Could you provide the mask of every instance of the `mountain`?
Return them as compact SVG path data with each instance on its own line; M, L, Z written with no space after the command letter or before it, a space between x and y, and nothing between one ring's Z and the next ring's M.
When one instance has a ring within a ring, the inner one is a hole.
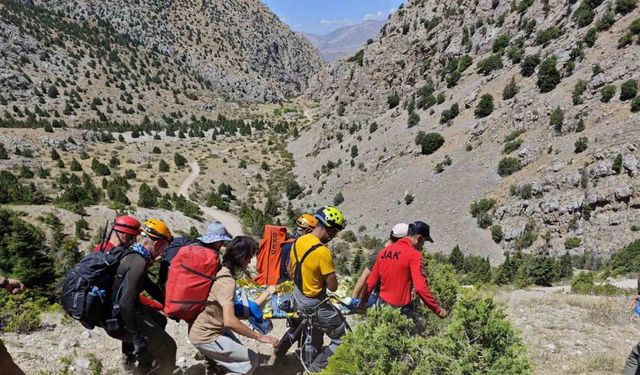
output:
M346 26L335 30L325 35L320 35L305 33L303 35L310 40L314 47L318 49L326 61L331 62L353 54L357 51L369 40L376 37L384 25L386 21L376 20L366 20L359 24Z
M1 108L33 111L36 104L41 111L65 113L65 120L73 122L85 118L137 120L147 115L156 118L173 113L193 111L197 115L224 108L228 102L255 103L279 101L302 93L310 77L319 70L323 62L321 56L305 38L294 33L259 0L241 0L230 2L196 1L85 1L63 0L26 2L24 6L12 1L2 0L0 4L0 66ZM61 96L46 94L51 86L55 87ZM95 97L98 109L89 107Z
M319 102L313 113L315 123L300 131L300 136L288 148L299 162L295 170L300 186L309 186L303 195L311 206L332 201L339 193L344 197L343 210L362 226L357 229L374 235L398 222L422 219L431 224L435 243L431 250L447 253L457 244L465 251L499 260L505 251L541 254L590 254L603 258L637 238L640 222L639 146L640 98L636 98L640 66L634 63L640 54L637 35L640 12L635 1L545 2L496 0L489 2L409 1L394 14L374 42L348 60L339 60L323 68L311 81L305 96Z

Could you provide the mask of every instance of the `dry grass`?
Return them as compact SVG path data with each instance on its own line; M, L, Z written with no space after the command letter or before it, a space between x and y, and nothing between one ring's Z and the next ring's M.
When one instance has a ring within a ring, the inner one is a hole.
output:
M578 295L564 293L562 288L503 291L499 292L498 299L507 305L509 317L515 325L521 329L523 338L528 346L530 356L534 365L534 374L620 374L624 366L624 362L631 347L638 339L637 330L638 318L628 310L628 297L605 297Z

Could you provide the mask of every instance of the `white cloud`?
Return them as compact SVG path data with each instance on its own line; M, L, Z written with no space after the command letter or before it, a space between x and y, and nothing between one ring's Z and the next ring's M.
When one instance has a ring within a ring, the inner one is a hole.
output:
M370 13L366 14L363 18L365 20L377 20L382 19L386 17L386 15L383 11L379 10L378 12L374 13Z
M328 20L324 19L320 20L320 24L325 25L340 25L352 23L352 20L348 18L343 18L345 19L334 19Z

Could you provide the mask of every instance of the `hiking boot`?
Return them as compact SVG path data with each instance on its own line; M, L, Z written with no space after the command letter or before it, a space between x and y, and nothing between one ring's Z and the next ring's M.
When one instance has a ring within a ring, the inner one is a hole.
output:
M131 355L123 354L120 360L121 365L125 371L129 372L130 373L134 371L136 363L136 359L134 355Z

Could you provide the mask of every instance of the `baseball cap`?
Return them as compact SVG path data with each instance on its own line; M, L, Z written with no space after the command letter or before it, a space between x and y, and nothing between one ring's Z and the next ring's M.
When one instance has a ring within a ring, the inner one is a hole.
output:
M205 235L198 238L202 243L209 244L221 241L228 241L232 239L230 235L223 224L219 222L214 222L209 224L206 231Z
M432 243L434 242L430 235L430 226L422 221L416 221L408 225L408 235L422 235L425 239L426 240Z
M408 230L409 225L405 223L397 223L392 229L390 235L391 238L397 239L402 238L407 236Z

